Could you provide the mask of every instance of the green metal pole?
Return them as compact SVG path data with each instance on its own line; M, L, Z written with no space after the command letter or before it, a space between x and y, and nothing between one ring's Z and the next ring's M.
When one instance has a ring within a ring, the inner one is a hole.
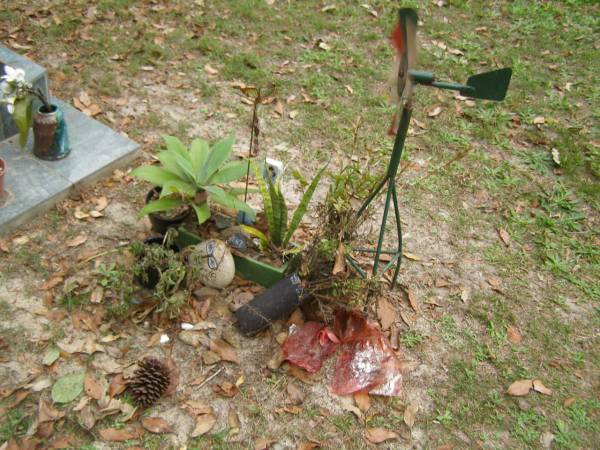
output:
M395 183L394 182L392 195L394 206L395 216L397 228L398 250L398 256L394 273L392 280L391 289L395 289L394 288L396 284L402 259L403 240L402 237L402 227L401 225L399 208Z
M357 216L359 216L359 218L374 198L380 191L383 187L387 181L388 175L386 174L378 184L371 192L368 197L357 212Z
M388 185L386 198L382 220L380 228L378 243L372 273L374 277L377 273L385 232L391 197L395 190L395 178L400 163L405 140L408 131L412 110L411 105L407 104L403 108L400 122L398 128L396 137L387 173ZM399 213L395 216L399 220Z

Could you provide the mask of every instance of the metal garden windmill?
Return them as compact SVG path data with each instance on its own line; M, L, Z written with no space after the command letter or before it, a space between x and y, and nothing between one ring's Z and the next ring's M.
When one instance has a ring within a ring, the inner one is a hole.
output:
M386 173L364 202L358 211L359 217L382 190L386 189L386 197L382 220L376 249L356 248L354 252L374 254L372 277L384 273L395 265L395 269L392 281L392 289L396 285L402 256L402 234L398 201L395 181L411 117L413 93L416 85L421 85L457 91L463 96L480 99L502 101L505 97L512 73L512 68L505 68L471 76L466 85L437 81L435 75L430 72L416 70L416 35L418 20L416 10L402 7L399 11L399 21L392 36L392 41L397 51L397 73L396 94L398 102L398 110L395 116L392 131L396 132L395 141ZM386 229L390 203L393 203L395 221L398 237L398 249L388 250L382 248ZM369 276L351 255L347 255L348 262L364 277ZM390 261L379 271L381 254L391 255Z

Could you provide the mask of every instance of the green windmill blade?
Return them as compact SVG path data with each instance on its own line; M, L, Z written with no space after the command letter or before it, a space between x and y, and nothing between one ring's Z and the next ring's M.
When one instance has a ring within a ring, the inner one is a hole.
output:
M512 68L505 68L471 76L467 81L467 86L471 87L474 90L470 90L465 94L468 96L474 98L498 101L504 100L508 89L512 74Z

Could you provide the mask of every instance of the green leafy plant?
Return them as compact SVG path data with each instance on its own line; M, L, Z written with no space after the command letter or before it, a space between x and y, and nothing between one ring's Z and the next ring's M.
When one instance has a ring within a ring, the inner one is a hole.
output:
M194 209L199 224L205 222L211 215L209 201L217 203L225 207L243 211L251 217L255 217L255 211L236 197L244 191L231 188L226 185L240 178L247 173L248 161L230 161L234 137L227 137L210 147L207 141L200 139L193 140L189 149L178 139L172 136L163 136L167 148L157 154L161 166L149 165L140 166L132 171L131 175L150 182L160 188L160 197L146 204L140 212L141 216L152 213L169 211L186 204Z
M273 180L269 177L265 180L262 176L259 169L256 164L251 163L256 177L259 190L262 198L264 211L267 221L269 236L273 244L277 247L287 247L294 232L299 225L303 216L306 212L315 190L326 167L319 170L304 193L299 204L294 213L290 222L288 224L288 210L284 195L281 191L281 182L280 178ZM264 236L260 236L256 233L250 233L256 235L262 240ZM243 227L247 232L249 227Z

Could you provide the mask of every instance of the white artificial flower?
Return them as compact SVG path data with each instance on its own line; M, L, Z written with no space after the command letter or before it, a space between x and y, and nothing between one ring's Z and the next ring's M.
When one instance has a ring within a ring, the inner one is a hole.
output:
M4 66L5 75L1 78L10 83L15 83L22 84L26 83L25 76L25 71L21 68L16 69L10 66Z

